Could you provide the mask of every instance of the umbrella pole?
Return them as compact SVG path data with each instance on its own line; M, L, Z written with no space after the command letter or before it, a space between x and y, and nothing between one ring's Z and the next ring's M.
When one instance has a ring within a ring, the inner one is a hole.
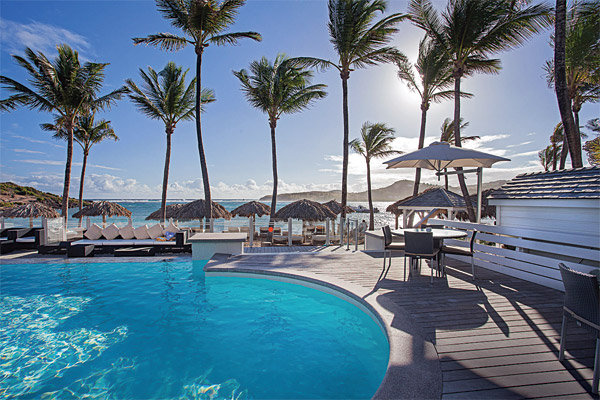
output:
M292 218L288 218L288 246L292 246Z
M33 216L30 216L29 219L29 224L30 228L33 228Z
M476 223L480 223L481 216L482 200L482 167L478 167L477 170L477 208Z
M249 218L249 247L253 247L253 238L254 234L253 223L253 216L252 214Z
M106 215L102 215L103 228L107 227L106 226Z

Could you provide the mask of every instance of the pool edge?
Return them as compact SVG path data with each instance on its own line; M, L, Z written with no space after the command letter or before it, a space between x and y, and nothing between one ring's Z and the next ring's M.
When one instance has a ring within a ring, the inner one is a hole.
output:
M203 268L207 276L244 276L253 275L300 284L305 283L325 288L327 293L333 291L352 300L358 305L362 305L383 329L389 344L389 359L385 375L372 399L440 399L442 392L442 376L439 358L435 345L423 337L418 326L412 320L407 312L383 295L379 295L375 292L366 292L364 288L328 275L316 275L306 271L287 271L233 267L224 265L228 256L217 253Z

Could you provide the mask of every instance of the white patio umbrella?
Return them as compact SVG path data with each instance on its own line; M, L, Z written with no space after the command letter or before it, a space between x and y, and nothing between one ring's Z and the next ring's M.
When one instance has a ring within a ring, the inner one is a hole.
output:
M437 176L443 175L442 170L447 168L468 167L474 167L478 169L464 172L477 172L478 176L477 189L477 213L476 220L480 223L481 205L482 177L482 168L489 168L495 163L501 161L511 161L509 159L491 154L469 149L453 146L446 142L433 142L428 146L412 152L403 154L397 158L384 162L388 169L393 168L420 168L433 170L437 171Z

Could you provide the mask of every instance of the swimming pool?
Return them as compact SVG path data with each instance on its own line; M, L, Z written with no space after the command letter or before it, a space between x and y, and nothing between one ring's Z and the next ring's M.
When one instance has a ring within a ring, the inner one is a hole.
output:
M354 305L333 295L296 284L251 278L206 276L203 271L204 262L164 262L146 263L64 263L0 265L0 393L3 397L75 399L85 397L95 398L176 399L371 398L385 375L389 354L389 346L385 334L372 317Z

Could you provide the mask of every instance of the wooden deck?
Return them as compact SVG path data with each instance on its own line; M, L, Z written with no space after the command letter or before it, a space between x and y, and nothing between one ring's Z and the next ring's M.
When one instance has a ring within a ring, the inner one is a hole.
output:
M467 398L479 399L500 398L535 398L550 397L573 398L590 398L594 344L593 335L574 325L570 325L567 343L567 357L564 363L558 361L559 338L561 321L562 293L558 291L484 269L478 268L476 281L471 281L469 265L450 260L446 278L434 278L434 283L430 285L429 268L424 264L421 273L404 281L402 254L395 254L391 270L386 279L378 282L382 266L380 255L348 251L339 247L329 247L309 254L288 253L239 256L221 265L233 268L254 269L304 274L326 281L331 277L370 289L370 295L389 299L409 313L421 330L420 334L435 345L439 357L443 380L442 399Z

